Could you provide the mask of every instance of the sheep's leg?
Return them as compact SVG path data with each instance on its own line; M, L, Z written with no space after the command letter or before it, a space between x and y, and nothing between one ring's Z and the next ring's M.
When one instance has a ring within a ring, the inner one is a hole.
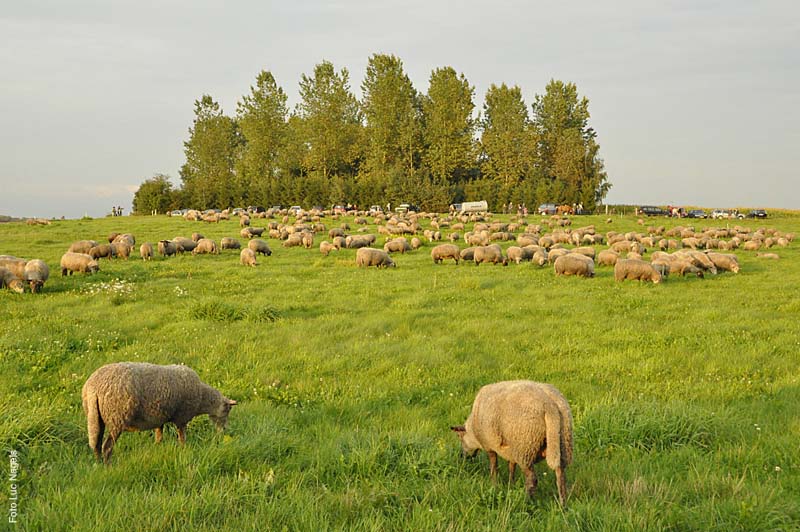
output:
M90 446L94 452L95 458L99 461L102 456L103 438L105 430L105 424L102 419L98 415L97 426L93 427L90 424L89 431L89 438Z
M513 483L515 475L516 467L516 463L512 461L508 461L508 473L509 471L508 479L508 483L510 487Z
M104 464L109 464L111 456L116 440L120 435L122 431L121 429L115 427L115 428L109 430L108 436L103 444L102 452Z
M525 487L529 497L534 497L538 483L535 472L531 464L522 466L525 477Z
M162 442L163 432L163 425L155 428L155 443L158 443L157 444Z
M179 425L178 427L177 425L178 434L178 438L179 442L181 445L185 445L186 437L185 435L186 425Z
M562 506L566 505L567 490L566 489L566 478L564 469L561 465L555 470L560 502Z
M492 451L488 451L489 460L490 464L490 477L493 483L496 483L497 479L497 456L496 452Z

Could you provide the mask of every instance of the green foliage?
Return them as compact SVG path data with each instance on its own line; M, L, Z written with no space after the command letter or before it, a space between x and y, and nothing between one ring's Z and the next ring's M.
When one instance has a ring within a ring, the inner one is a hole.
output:
M796 243L779 250L781 261L764 261L751 252L738 251L742 273L692 278L672 278L659 285L614 281L611 269L598 266L595 279L556 278L551 267L432 264L428 242L420 250L396 256L396 270L358 269L354 250L344 249L322 258L316 249L284 248L276 243L255 269L240 266L236 250L222 250L220 254L103 262L99 274L51 277L41 294L0 292L0 446L20 452L19 530L442 530L797 530L800 526L800 459L798 455L800 387L798 341L800 258ZM575 421L575 461L568 469L568 508L558 506L554 476L544 463L537 464L538 493L528 500L519 476L509 488L504 466L497 486L490 483L486 453L465 461L448 426L464 422L476 392L485 383L520 378L552 382L569 398ZM205 380L239 402L221 435L204 415L190 423L186 446L179 447L173 426L167 425L163 443L154 445L152 432L125 432L119 439L109 468L96 463L88 446L79 392L87 377L102 364L124 360L188 364ZM209 225L161 216L59 221L45 228L16 223L0 224L3 253L46 260L53 272L69 242L122 230L150 242L199 231L216 240L239 233L236 219ZM640 232L635 216L615 216L608 227L603 216L575 217L573 223ZM743 224L798 232L798 213L782 213L770 219ZM658 219L658 224L671 228L687 220ZM323 224L355 223L350 216ZM130 292L123 306L113 300Z
M134 194L133 203L133 214L151 214L154 212L158 214L163 214L173 207L174 201L174 190L168 176L163 174L157 174L151 178L145 180Z

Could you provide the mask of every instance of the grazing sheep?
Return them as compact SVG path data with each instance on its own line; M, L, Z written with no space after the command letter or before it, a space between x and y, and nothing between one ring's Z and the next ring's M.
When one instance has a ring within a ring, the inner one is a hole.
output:
M448 236L448 240L453 243L460 240L461 239L461 235L457 232L453 232Z
M384 251L391 253L396 252L403 254L407 251L411 251L410 245L406 238L402 237L400 238L396 238L389 241L384 244Z
M686 258L696 266L711 273L712 275L716 275L717 271L716 267L710 259L703 253L699 251L689 250L684 250L676 253L679 257Z
M662 279L665 280L667 279L670 272L672 262L662 259L657 260L652 260L651 264L656 271L660 274Z
M595 248L588 246L584 246L580 247L572 248L571 253L581 254L590 258L594 259L596 255Z
M503 255L501 247L497 244L493 244L488 246L479 246L475 248L474 259L476 266L482 263L487 263L500 264L507 266L509 261Z
M196 247L192 250L192 255L201 254L218 254L219 252L215 241L211 239L203 238L197 241Z
M28 282L32 293L39 293L49 277L49 268L45 262L39 259L32 259L25 264L23 281Z
M257 265L256 258L256 253L252 249L248 247L241 250L240 255L240 262L242 265L255 267Z
M390 267L396 267L396 265L389 255L385 251L373 248L366 247L362 247L358 249L356 256L356 265L360 267L365 267L374 266L379 268Z
M554 263L554 270L557 276L563 275L568 276L572 275L586 277L590 278L594 276L594 262L591 258L581 254L569 253L557 258Z
M660 283L662 278L660 273L649 263L636 259L619 259L615 265L614 269L615 281L630 280L651 281L655 284Z
M62 276L71 275L75 272L88 273L95 273L100 269L97 261L93 259L90 255L86 254L67 252L61 258L60 264Z
M131 234L122 234L117 236L112 243L124 242L128 244L132 249L135 244L135 237Z
M739 273L740 269L736 255L732 254L726 254L710 252L706 255L712 262L718 271L729 271L735 273Z
M117 257L123 258L124 260L128 260L132 248L127 241L118 241L110 244L113 250L112 254Z
M302 244L302 235L299 233L290 233L286 239L282 244L283 247L300 247Z
M758 253L757 252L756 257L766 259L777 260L780 258L778 254L772 253Z
M256 238L248 242L248 248L257 254L261 254L267 256L271 256L272 252L267 242L263 240Z
M554 263L556 259L562 256L569 254L569 250L562 248L551 248L548 252L548 263Z
M158 243L158 251L161 256L169 256L177 254L178 247L176 243L172 241L166 240L160 240Z
M99 245L92 247L87 254L89 254L94 259L106 258L110 259L116 257L116 249L114 244L99 244Z
M246 227L250 225L250 217L246 215L242 215L241 217L240 215L240 219L239 223L242 228Z
M460 437L463 455L472 457L480 450L486 451L489 457L491 480L496 483L498 455L508 461L509 483L513 480L516 466L520 465L525 476L525 485L528 496L533 497L538 483L533 464L545 459L549 468L555 471L560 503L565 507L567 494L565 469L573 460L573 422L569 404L560 391L550 384L519 380L500 382L483 386L476 396L470 413L464 425L450 428Z
M336 228L331 228L328 232L328 234L329 238L333 239L336 237L343 237L343 238L347 236L344 230L345 229L343 229L339 227L334 227Z
M336 236L335 238L334 236L332 243L334 247L338 250L343 249L341 248L346 248L346 238L341 236Z
M18 293L24 293L24 282L10 270L4 267L0 267L0 288L6 287L13 292Z
M642 255L636 252L631 251L626 254L626 258L628 259L632 259L641 260L643 259Z
M457 265L460 259L460 250L458 246L453 244L440 244L431 249L431 257L434 263L441 264L444 259L452 258Z
M539 248L534 251L531 261L541 267L545 265L548 261L548 252L543 248Z
M518 264L523 261L530 261L533 256L535 246L531 246L524 248L516 246L510 246L506 251L508 261Z
M140 247L140 255L142 259L148 261L152 259L153 255L153 247L151 243L145 241Z
M303 232L301 236L301 240L303 245L306 249L310 249L313 245L313 241L314 237L313 233L309 232Z
M231 249L235 250L237 249L241 249L241 243L237 239L229 237L222 237L220 244L220 249Z
M474 254L476 247L467 247L469 248L462 249L459 254L461 261L474 261Z
M98 242L93 240L81 240L73 243L69 246L68 251L69 252L88 254L90 250L94 247L98 245Z
M350 235L345 238L346 247L350 249L356 249L370 246L375 243L376 239L375 235L370 234L368 235Z
M755 251L759 250L762 246L762 241L758 240L751 240L744 243L743 249L747 251Z
M614 266L619 258L619 253L611 249L607 249L599 252L597 256L597 264L601 266Z
M676 258L670 262L670 274L678 274L685 277L688 274L703 278L704 276L704 270L694 265L691 261L680 258Z
M197 246L197 242L188 238L177 236L172 240L176 245L178 253L190 252L194 250Z
M417 237L413 237L410 243L412 251L413 250L419 249L422 245L422 240Z
M179 443L184 444L186 427L190 420L199 415L207 414L220 430L224 429L231 409L236 403L202 381L190 367L179 365L163 366L145 363L120 362L103 366L92 373L82 388L82 406L87 419L88 442L98 460L102 457L105 464L109 462L116 441L124 430L135 431L155 429L157 443L161 441L163 426L167 423L173 423L177 427ZM109 436L102 443L103 435L107 428Z
M205 238L202 234L195 232L193 234L192 232L191 238L194 242L198 242L202 239Z
M325 256L328 256L331 251L335 251L339 249L334 246L334 245L326 241L322 241L320 244L319 249L321 253Z

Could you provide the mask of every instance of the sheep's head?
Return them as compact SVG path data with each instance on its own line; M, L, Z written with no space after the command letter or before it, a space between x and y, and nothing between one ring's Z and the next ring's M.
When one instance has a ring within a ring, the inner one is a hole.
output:
M16 293L20 293L20 294L24 292L24 284L22 280L16 279L11 279L7 284L8 288L12 291Z
M32 293L36 293L40 292L44 284L44 281L40 280L29 280L30 287Z
M459 426L454 426L450 427L452 431L456 433L460 440L462 449L462 455L465 457L474 457L480 449L480 445L471 433L466 428L463 424Z
M209 418L212 420L219 430L223 430L227 424L228 416L232 407L238 403L234 400L229 399L220 395L221 399L214 407L211 413L209 413Z

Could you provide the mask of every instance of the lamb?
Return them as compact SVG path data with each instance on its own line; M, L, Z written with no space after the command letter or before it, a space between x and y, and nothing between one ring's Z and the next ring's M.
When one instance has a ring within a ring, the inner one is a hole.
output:
M116 256L116 250L113 244L99 244L99 245L92 247L87 254L91 255L95 259L106 258L110 259Z
M105 365L93 372L82 388L82 406L87 419L88 442L97 459L109 463L115 442L124 430L134 431L155 429L156 442L161 442L163 426L167 423L173 423L177 426L179 443L184 444L186 427L190 420L199 415L208 414L219 430L224 430L231 408L238 403L226 397L216 389L201 381L197 373L187 366L177 365L162 366L146 363L121 362ZM109 436L102 443L103 435L107 428Z
M615 281L632 280L651 281L655 284L660 283L662 279L661 275L651 264L641 260L635 259L619 259L615 265L614 269Z
M92 248L98 245L98 242L93 240L80 240L82 241L77 241L71 244L68 249L68 252L81 253L88 254L91 249Z
M158 250L160 255L165 256L169 256L177 254L177 245L175 242L167 240L161 240L158 244Z
M604 266L614 266L619 258L619 253L611 249L603 250L597 255L597 264Z
M61 258L60 264L62 276L71 275L75 272L88 273L95 273L100 269L97 261L93 259L90 255L86 254L67 252Z
M740 269L736 255L732 254L714 253L707 253L707 256L712 262L718 271L729 271L735 273L739 273Z
M444 259L453 259L456 264L458 264L460 259L460 250L458 246L453 244L441 244L434 247L431 251L431 257L434 263L441 264Z
M229 237L222 237L220 244L220 249L241 249L241 243L237 239Z
M242 265L255 267L257 265L256 258L256 254L253 250L248 247L241 250L240 255L240 262Z
M493 244L488 246L479 246L475 248L474 256L474 260L477 265L484 263L502 264L504 266L508 266L508 260L503 255L501 247L497 244Z
M140 247L140 255L142 259L148 261L152 259L153 255L153 247L151 243L145 241Z
M110 244L113 250L113 254L118 257L128 260L132 247L125 241L118 241Z
M389 254L382 250L366 247L362 247L358 249L356 256L356 266L363 267L375 266L379 268L390 267L396 267L396 265L389 255Z
M328 256L331 251L335 251L339 249L335 247L335 246L327 241L322 241L320 244L319 249L322 255L327 256Z
M491 480L497 482L497 455L508 461L509 483L513 480L517 464L521 467L525 476L525 485L528 496L533 498L538 482L532 465L544 459L549 468L555 471L560 503L565 507L567 495L565 469L573 461L573 421L569 404L560 391L550 384L520 380L500 382L483 386L476 396L470 413L464 425L450 428L459 436L463 455L472 457L480 450L486 451L489 457Z
M267 242L258 238L248 241L248 248L257 254L261 254L265 256L271 256L272 252Z
M554 270L557 276L563 275L567 276L572 275L585 277L589 278L594 277L594 262L591 258L581 254L569 253L557 258L554 263Z
M24 293L24 282L10 270L4 267L0 267L0 288L6 287L10 290L16 293Z
M49 268L45 262L39 259L32 259L25 264L23 280L28 282L32 293L39 293L49 277Z
M219 252L215 241L211 239L203 238L197 241L197 245L192 252L193 255L200 254L218 254Z
M406 238L402 237L400 238L396 238L389 241L384 244L384 251L391 253L396 252L403 254L407 251L411 250L410 244L408 242Z

